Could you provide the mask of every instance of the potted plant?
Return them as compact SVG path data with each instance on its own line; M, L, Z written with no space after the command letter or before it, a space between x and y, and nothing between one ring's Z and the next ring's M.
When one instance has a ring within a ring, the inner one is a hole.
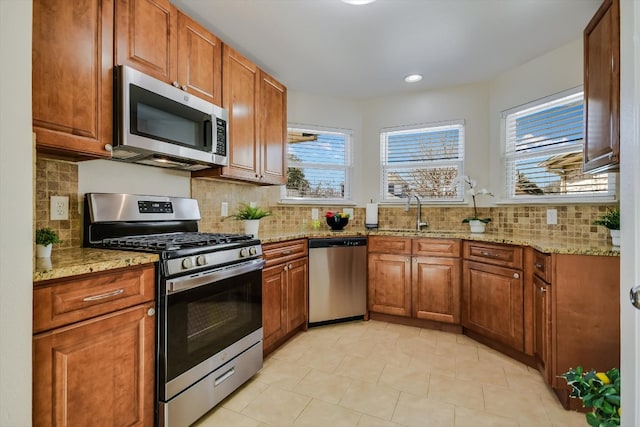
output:
M570 397L581 399L584 407L592 408L592 411L586 414L586 419L588 424L593 427L614 427L620 425L620 374L618 369L614 368L606 372L596 372L594 369L584 373L582 366L579 366L574 369L572 368L567 372L560 376L566 380L571 389Z
M272 212L261 208L257 206L252 206L248 204L241 204L237 212L234 215L230 216L235 219L244 221L245 230L245 234L249 234L256 238L258 237L259 221L262 218L272 215Z
M52 244L57 243L55 244L62 243L56 231L55 231L50 228L42 228L36 229L35 236L36 250L36 254L37 258L49 258L51 254Z
M452 186L454 186L463 181L463 185L468 186L467 194L471 195L473 203L473 216L462 219L462 223L468 223L470 226L470 231L473 233L484 233L485 229L487 223L491 222L491 218L481 218L478 213L476 202L476 196L484 195L493 196L493 194L484 188L476 191L477 182L468 176L464 175L453 180Z
M609 229L612 241L613 246L620 246L620 212L619 208L615 208L611 209L608 209L606 213L602 215L592 222L595 225L600 225L604 226Z

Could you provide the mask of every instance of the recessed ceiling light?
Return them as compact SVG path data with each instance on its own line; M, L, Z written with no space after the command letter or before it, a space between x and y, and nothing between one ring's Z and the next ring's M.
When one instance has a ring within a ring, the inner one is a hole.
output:
M423 76L419 74L413 74L406 76L404 79L405 82L409 83L413 83L421 81L423 78Z
M376 0L341 0L345 3L353 5L365 5L373 2Z

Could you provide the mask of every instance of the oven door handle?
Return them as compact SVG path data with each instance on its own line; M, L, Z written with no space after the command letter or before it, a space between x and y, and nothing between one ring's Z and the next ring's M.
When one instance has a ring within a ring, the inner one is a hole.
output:
M264 259L255 259L244 263L228 266L205 272L198 273L193 275L166 280L166 295L191 289L201 286L210 284L225 279L262 269L265 263Z

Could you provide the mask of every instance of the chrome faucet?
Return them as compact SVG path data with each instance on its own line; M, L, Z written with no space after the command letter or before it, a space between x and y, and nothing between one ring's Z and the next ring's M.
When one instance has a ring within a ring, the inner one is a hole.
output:
M421 203L420 199L417 194L409 194L406 205L404 211L407 212L409 211L410 204L412 197L415 197L417 201L417 209L416 230L420 231L422 227L428 227L429 225L428 219L424 221L426 222L421 222Z

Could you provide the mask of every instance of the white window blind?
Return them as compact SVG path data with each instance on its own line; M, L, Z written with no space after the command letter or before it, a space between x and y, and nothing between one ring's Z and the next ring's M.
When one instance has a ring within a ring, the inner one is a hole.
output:
M463 197L458 187L452 184L453 180L462 174L464 163L464 121L451 121L410 127L384 128L380 134L381 142L381 151L382 201L394 201L415 193L424 201L462 201Z
M615 183L609 174L590 175L582 172L584 121L584 107L583 92L575 89L504 112L506 151L505 149L506 169L507 199L529 201L542 198L564 201L602 197L611 198L615 195Z
M331 130L308 127L290 127L288 131L287 153L288 157L287 183L284 190L283 199L298 200L350 200L351 148L351 130Z

